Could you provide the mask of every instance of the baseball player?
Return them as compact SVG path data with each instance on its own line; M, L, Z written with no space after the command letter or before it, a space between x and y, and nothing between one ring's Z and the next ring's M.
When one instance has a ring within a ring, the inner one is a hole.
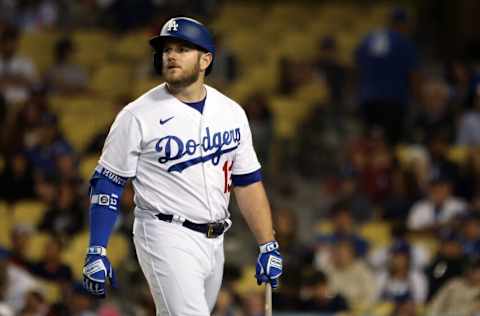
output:
M118 202L126 182L131 178L135 192L135 218L133 230L135 248L140 265L148 283L156 305L157 315L211 315L221 283L224 260L223 234L231 225L228 208L230 193L233 188L240 209L259 245L259 254L256 266L257 284L269 282L276 289L282 270L282 260L278 243L274 240L270 208L262 182L261 168L252 144L252 138L245 112L238 104L211 87L204 84L204 77L210 73L215 57L215 46L210 32L198 21L183 16L169 20L162 28L160 34L149 41L154 50L154 65L163 75L165 82L149 91L125 107L118 115L112 125L90 185L91 204L90 211L90 240L83 272L85 289L95 296L104 297L106 279L115 284L114 272L107 256L107 244L118 213Z

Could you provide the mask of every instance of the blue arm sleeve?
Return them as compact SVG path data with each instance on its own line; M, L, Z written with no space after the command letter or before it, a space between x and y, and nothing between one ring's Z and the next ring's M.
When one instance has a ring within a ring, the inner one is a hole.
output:
M237 175L232 175L232 182L234 186L246 186L248 185L262 180L262 176L261 169L259 169L255 171L247 174Z
M118 214L119 202L124 187L127 181L127 179L114 174L108 170L100 167L97 167L90 181L90 241L89 246L101 246L106 248Z

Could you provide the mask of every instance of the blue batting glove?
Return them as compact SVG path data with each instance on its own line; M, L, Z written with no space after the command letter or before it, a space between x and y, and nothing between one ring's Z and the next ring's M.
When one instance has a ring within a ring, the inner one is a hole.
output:
M277 241L273 241L260 245L260 253L257 260L256 267L256 276L258 286L263 283L270 283L273 289L277 288L279 285L279 278L283 272L282 263L282 257L279 251L279 245Z
M106 248L99 246L93 246L88 248L85 263L83 270L83 286L88 293L98 298L105 298L106 294L105 289L105 285L107 278L108 278L112 287L116 289L116 281L114 272L110 262L106 255Z

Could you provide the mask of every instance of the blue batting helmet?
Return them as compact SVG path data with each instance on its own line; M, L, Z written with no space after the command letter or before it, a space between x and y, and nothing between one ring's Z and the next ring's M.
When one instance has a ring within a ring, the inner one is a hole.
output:
M191 18L183 17L175 17L166 22L162 28L160 34L150 39L149 43L155 49L154 58L155 69L161 74L162 66L162 61L161 54L165 40L170 38L177 39L190 43L197 47L201 50L212 54L212 61L205 73L207 76L211 71L216 51L213 38L211 34L203 24Z

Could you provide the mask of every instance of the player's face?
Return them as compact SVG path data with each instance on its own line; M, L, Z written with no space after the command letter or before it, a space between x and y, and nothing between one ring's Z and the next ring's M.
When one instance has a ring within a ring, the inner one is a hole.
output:
M202 52L187 43L180 41L167 41L164 46L162 58L163 62L162 61L163 68L162 72L166 82L172 85L187 86L197 81L208 65L205 59L205 55L209 55Z

